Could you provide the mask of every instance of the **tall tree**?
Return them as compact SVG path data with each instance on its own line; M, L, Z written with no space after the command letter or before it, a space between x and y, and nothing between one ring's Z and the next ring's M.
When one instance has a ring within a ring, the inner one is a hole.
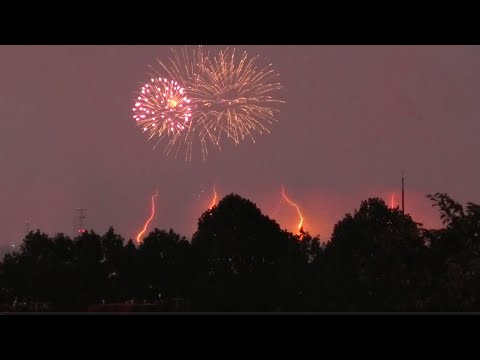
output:
M278 224L261 213L254 203L235 194L230 194L222 199L218 204L204 213L199 220L198 229L192 239L192 246L198 259L195 282L197 286L194 303L198 309L216 311L270 311L282 306L282 299L288 298L287 293L291 288L278 280L280 272L286 273L285 269L295 262L293 258L298 256L298 243L291 234L281 230Z
M438 207L444 228L439 230L431 230L426 233L429 241L430 251L430 265L432 276L432 309L439 311L477 311L480 307L480 206L473 203L467 203L465 210L462 205L443 192L428 196L433 202L433 207Z
M141 272L140 276L143 282L143 298L158 299L159 295L170 298L185 296L189 278L190 254L190 243L183 237L176 233L171 229L167 232L163 230L156 229L148 235L139 246L138 253L139 267Z
M419 225L398 209L389 209L382 199L372 198L362 202L360 208L352 214L347 214L344 219L335 225L331 241L326 246L322 267L322 280L325 310L352 311L408 311L422 310L426 271L423 260L425 256L426 248L420 235Z

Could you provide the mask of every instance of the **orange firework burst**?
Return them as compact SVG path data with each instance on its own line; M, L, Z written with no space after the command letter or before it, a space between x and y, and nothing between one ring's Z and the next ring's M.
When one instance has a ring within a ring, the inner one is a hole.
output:
M239 53L234 49L228 48L213 56L204 55L194 86L189 89L194 102L198 105L200 110L197 124L200 125L199 132L200 137L218 147L223 136L237 144L249 137L254 142L254 133L269 133L269 125L276 121L275 115L278 111L276 106L284 101L274 98L275 93L282 88L281 84L274 81L279 75L271 68L271 64L260 65L260 56L251 57L245 52Z
M209 209L211 209L216 205L217 201L217 194L215 186L215 185L214 183L213 190L213 196L214 194L212 201L211 205L210 205Z
M298 229L299 233L301 233L303 226L304 219L299 206L291 200L289 199L285 193L285 190L283 186L282 187L282 195L285 200L292 206L295 207L299 217Z
M154 200L158 195L158 191L156 191L152 197L151 200L151 214L149 218L145 223L143 228L141 232L140 231L136 238L138 244L140 244L142 237L146 230L149 224L153 218L155 214L155 204Z

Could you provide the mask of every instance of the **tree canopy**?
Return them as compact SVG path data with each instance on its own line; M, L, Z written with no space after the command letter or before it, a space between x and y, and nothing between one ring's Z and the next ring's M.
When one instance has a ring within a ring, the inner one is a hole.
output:
M131 239L127 241L111 227L103 236L89 230L72 239L63 234L49 235L37 230L26 235L17 251L6 253L0 265L0 301L4 308L17 301L46 302L53 304L55 310L81 311L91 304L125 302L156 302L168 299L184 299L192 311L477 311L480 307L480 206L469 202L464 207L444 193L428 195L439 212L445 227L437 230L427 229L397 208L391 209L379 197L362 201L359 208L345 215L335 226L330 241L321 243L319 237L305 232L294 234L282 229L276 221L263 214L254 203L236 194L227 195L218 204L201 215L191 241L172 230L153 229L138 246Z

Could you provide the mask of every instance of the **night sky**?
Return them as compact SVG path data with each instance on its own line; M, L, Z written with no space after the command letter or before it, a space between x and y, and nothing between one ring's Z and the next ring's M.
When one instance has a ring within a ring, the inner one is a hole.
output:
M87 208L87 228L103 234L111 225L127 239L134 238L149 215L151 195L158 185L157 215L152 222L152 227L171 228L189 238L195 230L198 218L211 202L213 183L221 196L234 192L250 199L266 214L273 214L282 227L295 232L297 219L295 210L284 203L278 208L283 184L288 195L301 205L306 220L305 229L328 241L334 224L369 197L379 196L389 202L393 191L399 203L402 168L406 170L406 211L427 227L439 227L439 216L425 195L444 191L460 202L479 202L480 169L478 165L480 122L480 46L235 46L253 55L259 54L272 63L285 87L280 96L286 101L270 134L256 137L256 144L247 141L237 146L223 146L223 150L211 152L205 163L197 157L192 161L164 157L135 125L132 116L133 98L141 82L147 79L148 65L155 65L157 58L166 59L170 54L170 46L0 46L0 209L1 245L20 243L25 233L25 220L29 219L31 228L51 233L63 232L72 236L75 208Z

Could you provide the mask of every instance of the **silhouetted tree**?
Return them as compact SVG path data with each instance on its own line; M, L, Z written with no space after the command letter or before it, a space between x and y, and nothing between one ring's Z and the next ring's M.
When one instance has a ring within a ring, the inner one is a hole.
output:
M326 245L325 254L321 262L322 281L321 282L324 310L350 311L414 311L423 309L426 272L423 264L426 248L420 235L420 230L417 223L397 209L389 209L382 199L373 198L362 202L359 210L355 211L353 215L347 214L344 219L335 225L331 241Z
M168 232L156 229L143 239L138 249L138 258L143 289L142 294L144 299L159 299L159 293L162 297L169 298L178 297L186 295L189 277L190 247L190 243L183 237L177 234L172 229Z
M299 255L297 239L285 231L282 231L277 223L266 216L250 201L235 194L230 194L222 199L218 204L204 213L199 220L198 229L192 239L192 246L197 257L196 282L197 287L194 303L197 309L215 311L270 311L280 307L288 295L289 288L284 281L279 287L279 273L285 273L290 264L294 264Z
M120 284L121 291L120 296L121 301L138 297L138 295L143 287L141 279L141 272L138 265L139 264L138 251L131 238L124 247L119 264L118 280Z
M53 245L47 234L41 233L37 230L36 232L30 232L24 239L19 252L15 252L11 254L6 254L4 259L5 271L5 277L8 284L16 289L18 296L24 297L34 301L45 300L48 296L49 289L53 281L52 277L52 269L49 263L53 249Z
M439 311L478 311L480 304L480 206L472 203L463 206L443 192L428 196L438 208L444 225L442 229L424 229L397 208L390 210L381 199L373 198L362 202L359 209L347 215L336 224L330 241L322 246L319 239L302 230L298 236L281 229L276 222L261 213L254 203L235 194L228 195L215 206L202 214L191 243L175 232L154 229L137 248L131 239L127 243L111 226L102 237L91 231L83 233L73 240L61 233L51 237L37 230L26 235L18 251L7 253L0 264L0 302L12 302L14 298L31 302L52 302L56 310L84 310L87 305L131 299L154 301L179 297L192 300L193 311Z
M432 309L439 311L478 311L480 305L480 206L473 203L467 203L466 209L460 204L442 192L427 196L433 201L433 206L438 207L445 228L438 230L431 230L426 232L430 249L430 262L432 294Z
M122 298L124 293L121 288L122 283L119 280L122 275L120 270L124 254L124 249L123 244L124 240L120 235L115 233L113 227L109 227L108 231L101 237L101 246L103 255L103 259L101 261L103 265L104 276L106 281L106 287L104 290L103 300L110 302L120 301Z
M102 252L101 237L92 231L86 231L74 240L74 262L75 284L77 286L78 304L86 305L98 303L105 297L105 286L106 282L105 273L102 261L104 257Z
M49 269L49 278L52 280L50 284L48 293L44 301L54 302L59 310L69 310L68 308L69 304L73 303L76 297L73 271L74 251L73 241L68 237L63 234L57 234L51 241L51 251L48 256L47 262Z

